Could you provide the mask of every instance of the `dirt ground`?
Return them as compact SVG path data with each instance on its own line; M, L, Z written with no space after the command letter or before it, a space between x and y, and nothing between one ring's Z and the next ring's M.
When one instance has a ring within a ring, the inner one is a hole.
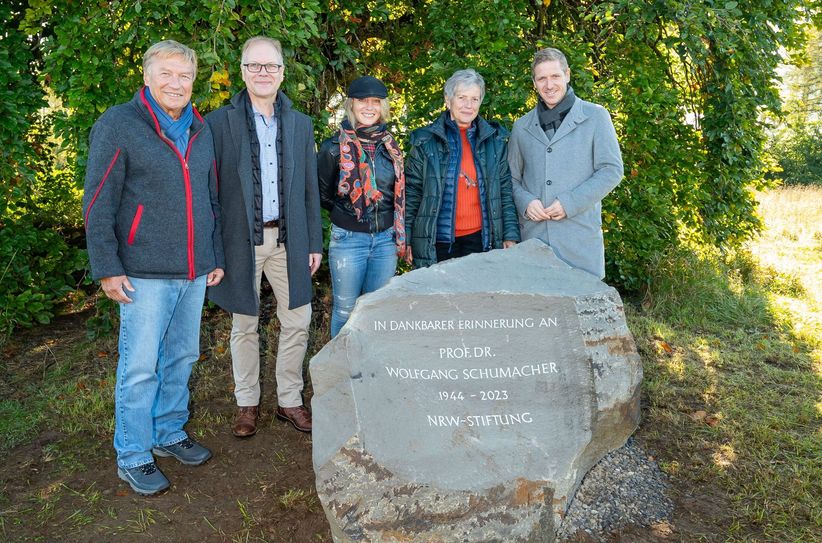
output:
M233 437L229 431L234 409L231 387L230 358L225 351L227 318L214 310L206 318L210 337L204 338L205 364L211 364L209 371L196 373L191 387L207 386L212 392L192 395L192 421L187 429L214 451L214 457L202 467L186 467L169 458L158 458L158 464L172 482L170 490L156 497L136 496L117 476L110 434L96 436L86 431L70 432L47 429L0 457L0 541L85 542L235 542L318 543L331 541L329 529L315 490L311 456L311 437L272 417L276 401L272 387L265 388L259 434L246 440ZM16 334L1 351L7 372L0 387L3 398L21 394L13 385L23 379L40 379L51 356L58 361L76 345L86 341L85 316L60 317L52 324ZM675 480L672 492L677 508L671 523L648 527L631 527L608 538L613 542L719 541L723 523L724 497L711 488L678 488ZM662 444L643 441L643 428L638 433L638 442L659 459L667 456ZM107 362L116 366L116 353L107 353ZM265 368L265 379L273 379L273 368ZM589 542L595 539L579 536L577 542ZM312 352L318 348L312 337Z

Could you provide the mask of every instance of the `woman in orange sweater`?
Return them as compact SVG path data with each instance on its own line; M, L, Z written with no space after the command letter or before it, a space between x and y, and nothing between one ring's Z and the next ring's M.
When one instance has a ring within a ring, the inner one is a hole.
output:
M446 109L433 123L412 133L410 154L406 166L406 238L409 242L414 266L423 267L448 259L493 249L511 247L520 240L519 226L512 195L510 172L507 161L507 131L496 122L489 122L479 116L479 109L484 97L485 85L483 78L473 69L456 71L445 84L444 94Z

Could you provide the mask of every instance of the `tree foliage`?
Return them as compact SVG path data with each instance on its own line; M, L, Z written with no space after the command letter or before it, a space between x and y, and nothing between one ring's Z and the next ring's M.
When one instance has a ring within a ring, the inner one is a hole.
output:
M431 121L443 108L442 83L456 68L474 67L487 79L487 93L482 114L509 124L536 104L530 77L530 61L536 48L552 45L566 51L572 70L572 84L580 97L603 104L612 113L626 164L626 179L603 203L609 280L634 289L648 282L647 264L684 240L729 246L740 243L758 229L753 191L763 185L763 127L760 112L779 109L776 70L781 47L796 49L801 45L808 20L819 15L819 0L656 0L644 3L631 0L349 0L282 0L274 3L251 0L121 0L48 2L44 0L16 0L0 10L6 27L0 38L9 45L0 55L1 77L20 79L0 107L15 109L1 119L0 132L10 166L1 171L6 185L24 172L25 141L45 89L62 103L53 113L53 132L67 154L77 157L77 179L82 175L89 127L109 105L128 100L141 83L141 54L159 39L174 38L195 48L201 61L193 99L204 113L222 105L240 88L239 49L245 38L263 33L283 41L287 68L284 90L315 120L318 137L330 132L329 121L346 86L355 76L370 72L384 79L395 96L393 101L399 134Z
M789 184L811 184L822 185L822 33L815 29L809 29L809 39L805 47L794 52L792 56L793 65L786 78L787 88L787 98L784 105L782 121L777 128L772 139L771 153L779 165L779 171L773 176Z
M78 194L72 172L58 172L55 159L50 118L39 111L46 105L46 90L38 81L42 57L37 47L39 35L20 30L29 3L19 0L10 0L0 4L0 114L0 343L14 326L47 322L53 315L55 305L78 283L73 274L85 268L84 252L63 239L68 227L79 224L79 209L74 207Z
M35 59L33 52L33 40L18 29L23 16L26 2L14 0L0 4L0 21L3 25L0 31L0 178L4 182L0 186L0 217L3 217L7 204L25 196L33 172L30 162L34 156L32 147L26 141L38 109L45 105L43 89L37 83Z

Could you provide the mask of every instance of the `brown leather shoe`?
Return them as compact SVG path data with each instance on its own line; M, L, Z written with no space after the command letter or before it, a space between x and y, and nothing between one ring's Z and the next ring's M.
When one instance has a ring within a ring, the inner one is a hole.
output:
M312 419L311 412L303 405L297 407L289 408L278 407L276 411L276 418L289 422L299 431L307 433L311 433L312 429Z
M249 437L253 435L257 432L257 422L259 415L259 406L249 406L247 407L239 407L235 418L232 430L233 435L237 437Z

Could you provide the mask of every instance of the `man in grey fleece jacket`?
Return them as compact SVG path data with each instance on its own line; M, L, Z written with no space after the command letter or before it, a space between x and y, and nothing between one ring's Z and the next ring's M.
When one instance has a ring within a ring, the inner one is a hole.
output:
M145 53L143 64L145 85L130 102L109 108L92 128L83 202L88 251L93 277L100 280L105 295L120 304L119 357L115 390L115 446L119 474L138 494L149 495L169 488L169 482L155 464L154 456L170 456L187 465L200 465L211 457L211 451L191 439L183 429L188 420L189 376L198 357L200 320L206 285L217 285L223 277L224 262L212 137L208 127L190 103L197 59L192 49L170 40L157 43Z

